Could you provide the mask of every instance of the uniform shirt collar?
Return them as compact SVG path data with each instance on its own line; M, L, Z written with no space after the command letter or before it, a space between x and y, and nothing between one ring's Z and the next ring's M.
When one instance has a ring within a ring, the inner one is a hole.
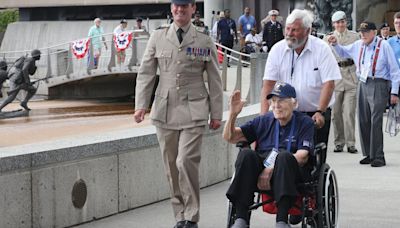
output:
M192 23L188 23L188 24L180 28L184 31L184 33L187 33L191 24ZM177 31L179 28L175 23L173 23L175 32L177 32Z
M342 37L346 35L348 31L349 30L345 29L344 32L341 33L335 30L334 33L336 35L339 37Z

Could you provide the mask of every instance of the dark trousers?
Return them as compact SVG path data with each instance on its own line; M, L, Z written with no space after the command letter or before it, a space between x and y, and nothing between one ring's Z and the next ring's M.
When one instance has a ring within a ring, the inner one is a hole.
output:
M233 40L221 40L221 43L222 45L227 47L231 49L233 48L234 42ZM227 55L231 55L231 51L227 49L226 51ZM226 58L228 58L227 61L229 65L229 57ZM222 51L226 50L223 47Z
M242 149L239 153L235 165L235 176L226 194L227 197L234 205L248 207L254 203L254 192L258 191L257 185L258 177L264 168L263 163L265 157L250 149ZM302 173L296 159L291 153L285 152L280 152L277 156L271 180L271 193L277 203L284 196L292 196L294 197L298 195L297 186L299 183L303 182Z
M368 78L367 83L359 82L358 93L358 112L360 140L363 156L370 156L371 159L384 159L383 142L383 113L386 106L386 102L389 98L390 82L382 79L374 79Z

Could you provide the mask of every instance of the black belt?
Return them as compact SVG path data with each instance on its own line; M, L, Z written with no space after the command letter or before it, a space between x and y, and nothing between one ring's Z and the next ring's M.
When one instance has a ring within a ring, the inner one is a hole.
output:
M339 67L345 67L349 66L354 65L354 63L353 59L345 59L347 60L339 61L338 63Z

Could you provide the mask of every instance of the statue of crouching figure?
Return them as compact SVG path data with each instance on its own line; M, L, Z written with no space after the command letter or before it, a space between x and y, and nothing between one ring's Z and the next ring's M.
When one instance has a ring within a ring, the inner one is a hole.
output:
M15 99L20 90L25 90L27 93L24 99L19 105L27 111L31 110L27 105L28 101L36 94L37 88L33 86L33 82L32 84L29 76L35 73L37 68L36 65L36 61L40 59L41 52L36 49L31 52L31 57L19 57L11 68L8 74L10 90L7 92L8 96L0 106L0 111Z

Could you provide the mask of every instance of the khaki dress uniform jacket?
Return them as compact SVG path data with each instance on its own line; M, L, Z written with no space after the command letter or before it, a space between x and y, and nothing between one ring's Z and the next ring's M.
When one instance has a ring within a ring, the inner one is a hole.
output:
M343 59L338 56L336 52L332 49L340 68L342 79L338 80L335 80L335 103L333 106L333 115L334 137L334 141L335 145L351 147L355 145L355 122L356 102L357 98L356 95L358 80L356 73L356 67L352 59ZM347 45L352 43L361 38L357 33L346 29L343 33L335 31L327 35L332 35L336 36L339 44L342 45ZM327 41L328 36L325 36L324 40Z
M155 93L155 97L150 116L152 124L156 126L158 138L171 191L171 201L176 221L188 220L196 223L199 219L199 176L198 172L201 152L202 135L209 119L222 120L222 84L217 62L217 58L215 46L210 37L196 30L192 23L183 27L184 32L183 41L179 43L176 32L178 28L174 23L167 28L156 30L151 35L146 48L138 74L136 88L135 109L145 109L149 106L158 68L159 72L159 83ZM202 73L207 72L207 89Z

